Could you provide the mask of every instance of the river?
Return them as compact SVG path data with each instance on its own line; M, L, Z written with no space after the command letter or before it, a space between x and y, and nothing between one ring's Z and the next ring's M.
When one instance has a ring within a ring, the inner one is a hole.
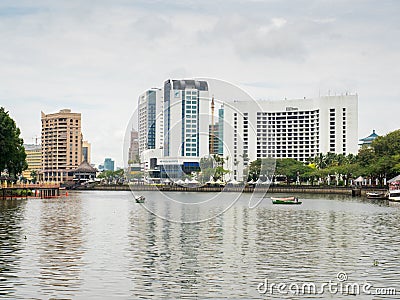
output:
M214 196L209 193L141 192L147 198L144 205L135 203L130 192L84 191L70 193L68 197L56 199L0 200L0 298L9 299L241 299L349 299L348 291L358 294L357 299L400 299L400 204L334 195L299 195L303 205L273 205L269 199L265 199L252 209L250 194L236 195L222 192L215 201L206 201ZM382 296L376 294L392 293L395 288L398 295ZM349 290L350 285L361 288Z

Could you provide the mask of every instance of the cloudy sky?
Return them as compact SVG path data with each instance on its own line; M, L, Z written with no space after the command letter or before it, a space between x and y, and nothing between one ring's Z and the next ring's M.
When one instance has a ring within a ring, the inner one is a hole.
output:
M315 97L319 95L354 93L359 94L359 136L364 137L374 129L381 135L399 128L400 94L400 1L336 0L287 0L178 0L174 1L156 0L102 0L94 1L72 0L64 1L42 0L29 1L1 0L0 8L0 106L4 106L16 121L26 143L32 143L35 137L40 135L40 110L50 114L66 107L81 113L84 138L92 143L92 163L101 163L105 157L114 157L118 166L122 166L123 139L129 119L136 108L138 95L149 87L160 87L166 78L209 77L223 79L239 86L256 99L273 99Z

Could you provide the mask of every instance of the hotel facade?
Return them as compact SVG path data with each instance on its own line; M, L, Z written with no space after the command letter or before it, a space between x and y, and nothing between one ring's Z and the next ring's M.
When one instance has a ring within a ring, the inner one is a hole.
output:
M157 89L155 100L155 116L152 109L144 108L149 102L142 99L150 99L147 92L139 97L139 141L152 141L154 136L156 142L142 142L140 149L141 162L149 178L178 178L193 171L199 170L200 159L216 152L226 159L225 168L230 170L225 179L245 180L243 173L250 162L260 158L291 158L304 162L320 153L332 152L340 154L358 153L358 95L327 96L308 99L299 99L276 101L257 101L230 99L222 96L218 97L210 87L207 81L193 80L169 80L165 81L162 89ZM214 116L211 102L214 95L216 99L223 99L217 108L218 116ZM148 128L158 128L153 131Z
M358 95L343 95L341 96L328 96L309 99L299 99L276 101L258 101L256 105L247 101L234 101L224 105L224 155L232 158L228 168L234 171L234 180L243 180L243 170L249 162L259 158L291 158L304 162L320 153L332 152L339 154L356 154L358 150ZM235 163L237 167L237 171L233 169Z

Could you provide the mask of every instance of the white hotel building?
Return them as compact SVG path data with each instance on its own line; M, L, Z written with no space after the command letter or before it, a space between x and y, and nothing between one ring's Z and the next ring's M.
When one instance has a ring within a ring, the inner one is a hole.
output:
M214 91L207 81L191 80L166 80L162 89L151 89L139 97L139 139L141 159L145 170L150 172L152 177L180 177L182 172L189 173L197 168L201 157L209 155L209 126L211 122L210 108L212 95L217 99L225 99L221 103L223 121L219 119L222 136L217 137L223 141L223 157L228 158L225 167L232 171L226 179L243 180L243 169L252 161L258 158L293 158L304 162L320 153L334 152L343 154L358 153L358 95L327 96L310 99L302 99L275 101L230 100Z
M357 143L358 139L358 95L344 95L342 96L328 96L311 99L303 99L276 101L258 101L256 106L255 102L241 101L228 102L224 106L224 156L231 156L230 163L228 168L233 171L236 180L242 180L243 169L247 163L242 157L247 155L249 162L259 158L293 158L300 161L306 162L308 158L314 157L319 153L333 152L339 154L357 153L358 149ZM233 167L236 160L238 167Z

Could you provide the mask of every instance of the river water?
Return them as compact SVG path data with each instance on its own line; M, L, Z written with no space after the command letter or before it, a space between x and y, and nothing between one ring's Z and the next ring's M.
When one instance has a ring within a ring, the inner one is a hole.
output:
M241 195L237 200L231 193L221 193L219 201L202 201L211 195L207 193L171 193L142 192L146 199L145 205L135 203L130 192L87 191L70 193L68 197L56 199L0 200L0 298L7 299L303 299L349 299L348 291L360 294L350 299L400 299L400 204L334 195L300 195L303 205L273 205L269 199L263 200L256 208L249 208L250 194ZM319 294L311 291L298 295L304 284L314 284ZM361 291L349 290L347 284L359 285ZM381 296L375 294L392 293L397 289L397 295ZM189 207L184 204L193 202L201 204ZM168 198L175 200L174 204L169 204Z

